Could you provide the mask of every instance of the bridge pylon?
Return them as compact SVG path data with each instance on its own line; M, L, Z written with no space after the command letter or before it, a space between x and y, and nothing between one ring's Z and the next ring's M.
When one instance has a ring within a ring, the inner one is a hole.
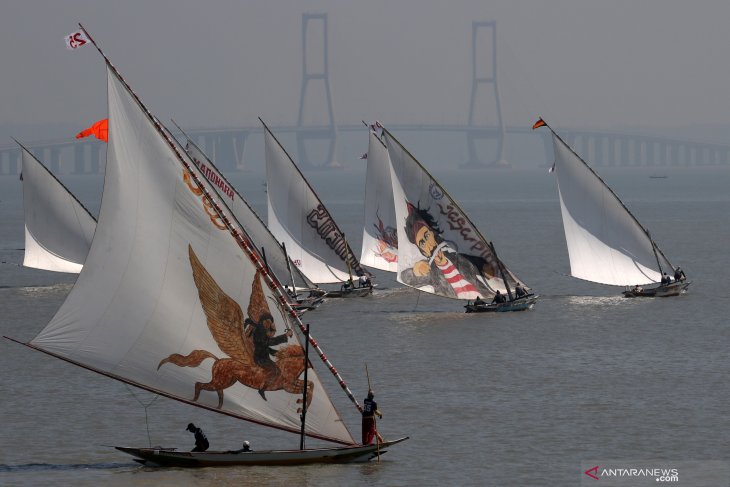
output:
M298 160L303 167L337 167L341 165L335 159L337 136L329 79L327 13L303 13L302 18L302 80L299 111L297 122L297 140ZM306 127L305 120L306 99L310 81L322 81L327 108L327 125ZM311 60L308 55L309 39L308 35L310 23L321 22L321 29L322 55L321 66L319 70L313 68L310 64ZM323 162L319 164L313 164L307 153L307 144L308 140L324 140L329 141L328 150Z
M497 76L496 21L473 21L472 26L472 86L470 100L467 140L469 159L464 166L470 167L497 166L505 166L509 165L505 158L505 139L506 129L502 116L501 105L498 87ZM478 89L483 86L491 87L491 93L494 97L495 102L496 120L497 125L496 129L477 125L475 114L477 107L477 99ZM480 74L477 50L480 30L490 33L491 49L491 62L486 74ZM477 140L494 139L495 137L497 141L496 159L488 163L478 157L476 144Z

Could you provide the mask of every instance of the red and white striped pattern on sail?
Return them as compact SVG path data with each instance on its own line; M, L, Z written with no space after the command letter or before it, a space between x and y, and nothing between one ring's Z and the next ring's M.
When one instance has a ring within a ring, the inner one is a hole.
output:
M213 189L196 168L186 164L151 116L109 64L108 83L110 128L104 191L97 229L83 270L60 310L29 345L109 376L197 406L288 431L299 433L301 390L296 390L297 376L278 389L267 374L251 362L251 351L241 344L250 321L270 320L281 337L292 324L301 325L285 302L282 290L265 272L263 264L246 239L234 217L216 203ZM308 379L313 383L306 428L307 435L346 444L356 443L324 390L317 373L311 370ZM213 365L239 361L240 377L234 383L217 391L202 388L196 398L196 384L209 384L214 374ZM272 346L277 349L300 344L296 334ZM210 319L211 308L227 326ZM246 372L253 369L265 375L257 379Z
M49 170L24 147L22 147L22 170L23 200L25 223L25 237L24 266L52 271L71 273L79 273L87 256L97 222L88 211Z
M554 173L557 179L563 222L570 262L572 276L594 282L612 285L629 286L659 282L661 278L657 262L657 255L665 271L673 273L671 265L659 250L655 256L653 244L646 231L632 215L614 193L587 164L583 161L553 132L555 159Z
M369 140L367 156L367 165L365 199L365 213L362 246L360 262L364 265L375 268L392 272L397 272L398 245L392 187L390 179L390 166L388 153L384 144L373 131L369 129Z
M506 293L506 286L499 269L498 262L487 241L464 212L437 181L428 172L386 129L384 136L391 164L391 178L398 236L398 261L397 280L402 283L440 296L458 299L491 298L497 292ZM524 285L516 276L503 266L511 289L518 283Z

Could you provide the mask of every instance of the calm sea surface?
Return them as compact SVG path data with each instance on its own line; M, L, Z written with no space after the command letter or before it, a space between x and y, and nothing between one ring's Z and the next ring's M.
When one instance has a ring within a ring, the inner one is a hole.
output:
M237 448L245 438L256 448L297 448L298 437L194 408L136 390L6 340L0 340L0 485L177 485L338 486L349 485L408 486L433 485L579 485L582 481L581 462L588 459L697 461L730 459L730 374L727 282L730 268L730 169L661 169L665 179L649 178L655 171L644 169L599 169L674 264L682 265L692 283L689 294L677 298L634 300L620 298L620 289L570 278L555 181L544 169L436 172L437 176L494 245L507 266L543 297L531 312L466 316L458 301L436 298L399 286L389 275L378 273L379 290L371 298L329 301L305 317L319 343L361 401L367 389L366 364L384 417L377 425L387 439L407 435L412 439L395 447L378 462L362 465L184 470L143 468L108 445L192 447L192 437L184 428L191 421L203 427L214 449ZM21 268L23 241L21 185L14 176L0 179L0 334L28 341L53 317L76 277ZM307 173L355 248L359 248L362 231L363 170ZM100 176L67 176L62 179L96 215L102 181ZM239 172L230 178L258 210L265 211L264 175ZM331 376L315 363L332 397L357 439L360 419Z

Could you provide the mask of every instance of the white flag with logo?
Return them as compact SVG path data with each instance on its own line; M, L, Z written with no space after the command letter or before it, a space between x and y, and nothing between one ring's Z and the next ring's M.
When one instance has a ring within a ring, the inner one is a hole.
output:
M67 49L74 50L85 45L91 41L89 39L83 30L79 30L70 34L65 37L65 42Z

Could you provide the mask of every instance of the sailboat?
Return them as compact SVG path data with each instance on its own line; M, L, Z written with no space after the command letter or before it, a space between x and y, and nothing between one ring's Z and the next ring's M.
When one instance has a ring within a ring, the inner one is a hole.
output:
M66 273L80 273L86 258L95 230L96 221L89 211L78 200L28 149L18 142L22 153L22 165L21 176L23 188L23 203L25 223L25 245L23 265L27 267Z
M202 173L212 184L219 198L225 201L230 210L239 222L246 222L245 231L261 254L267 267L282 283L289 279L288 292L292 299L291 306L300 311L314 309L322 303L324 291L317 288L290 260L284 247L269 230L250 205L204 153L187 135L178 125L178 128L186 138L185 151ZM308 296L298 294L297 290L306 291Z
M689 285L681 269L674 267L652 238L649 232L628 209L618 196L592 168L541 118L534 124L533 129L544 126L551 130L556 161L550 171L556 174L563 224L570 261L571 275L577 278L603 284L629 287L622 294L627 297L659 297L674 296L684 293ZM668 284L662 280L667 270L679 277ZM655 284L659 285L644 289L640 285Z
M97 227L83 269L63 304L45 327L26 346L94 372L196 407L299 435L299 449L232 453L219 451L181 452L171 448L116 447L144 464L187 466L267 465L367 461L407 438L366 445L357 444L334 405L307 354L311 343L356 408L362 408L288 303L281 285L270 273L231 211L214 197L214 190L195 165L190 163L85 30L82 30L105 59L108 83L109 136L105 181ZM318 438L341 446L305 449L305 438Z
M326 297L357 297L372 294L372 285L356 287L353 280L353 275L370 277L353 253L344 235L333 218L302 173L266 124L261 120L264 128L267 181L268 227L277 240L283 242L292 260L311 281L317 284L337 283L341 285L339 290L328 291Z
M493 244L486 240L466 214L440 184L423 166L388 130L383 129L384 136L391 164L391 179L395 209L398 239L397 280L401 283L429 293L454 299L466 300L465 312L518 311L532 308L538 297L504 265L497 255Z
M363 265L390 272L397 272L398 246L398 236L396 226L396 219L390 172L390 163L387 149L379 134L381 126L378 121L370 125L369 134L368 151L364 157L367 161L365 200L365 209L363 235L360 261Z

